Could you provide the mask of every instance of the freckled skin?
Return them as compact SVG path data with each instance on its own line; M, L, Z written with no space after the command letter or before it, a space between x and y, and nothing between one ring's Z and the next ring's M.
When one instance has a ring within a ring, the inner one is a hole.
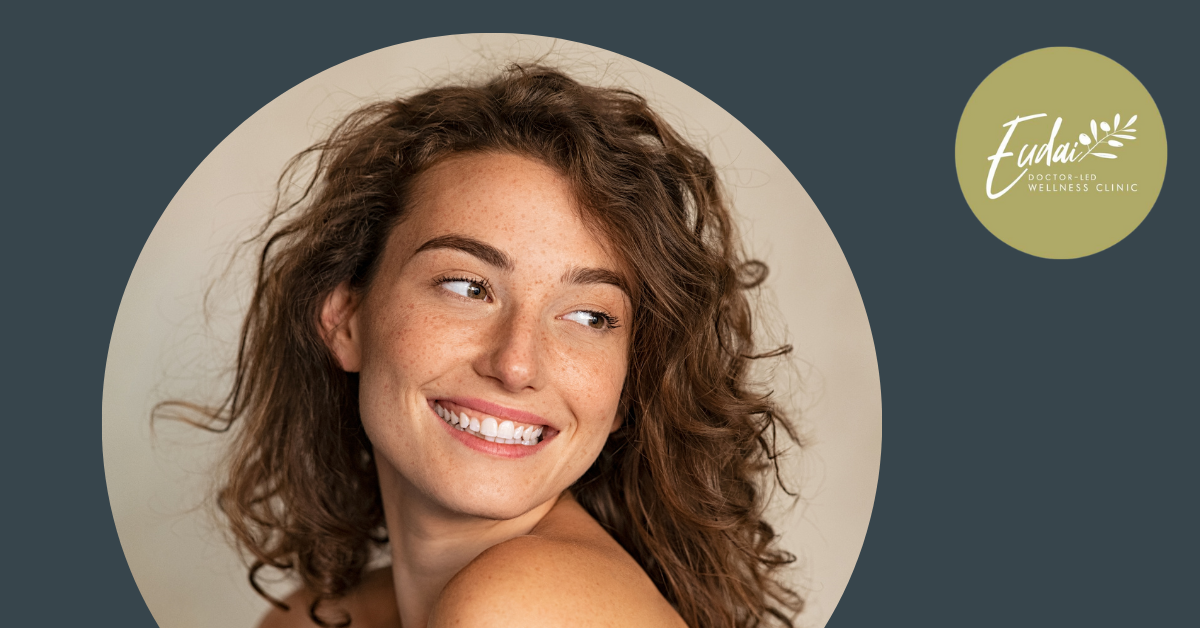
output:
M527 602L524 614L478 617L461 614L510 607L508 582L535 592L576 583L590 594L573 596L572 606L544 597L563 616L621 626L679 625L679 618L635 561L565 492L591 465L619 421L616 414L628 365L630 305L626 292L612 284L570 280L582 268L619 274L619 262L583 223L566 180L540 162L508 154L473 154L451 157L421 175L408 216L391 233L370 286L360 295L341 285L327 300L320 319L326 340L345 370L359 373L362 423L374 448L392 555L391 573L373 577L344 605L365 610L366 626L499 625L501 620L528 627L536 616L551 622L554 614ZM555 433L530 455L512 459L464 446L430 408L431 400L474 398L541 417ZM506 266L454 247L421 247L447 235L481 242L507 258ZM275 614L263 622L286 621L279 626L309 626L304 616ZM614 328L588 312L601 312L620 321ZM612 598L633 602L614 615ZM483 600L480 607L460 603L469 598ZM378 598L390 585L395 598Z
M561 317L583 309L603 311L627 321L630 305L623 291L608 284L565 284L562 276L574 267L618 268L602 246L581 221L566 181L540 163L510 155L473 155L446 160L423 175L410 215L393 231L372 284L350 322L359 334L360 403L364 424L381 465L390 467L431 499L458 513L509 520L555 498L591 465L615 425L617 406L626 372L629 339L626 326L603 332ZM451 396L475 397L542 416L560 433L541 452L524 458L501 460L470 449L446 435L426 401ZM488 243L512 259L512 270L496 268L461 250L435 249L414 253L425 241L453 233ZM436 283L443 276L488 282L491 302L468 299Z

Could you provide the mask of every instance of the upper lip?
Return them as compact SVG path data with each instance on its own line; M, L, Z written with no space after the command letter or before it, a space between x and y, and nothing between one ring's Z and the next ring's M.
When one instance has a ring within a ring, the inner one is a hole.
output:
M516 422L534 425L541 425L553 428L551 424L540 416L532 413L507 407L481 399L468 397L438 397L433 401L445 401L499 419L506 419Z

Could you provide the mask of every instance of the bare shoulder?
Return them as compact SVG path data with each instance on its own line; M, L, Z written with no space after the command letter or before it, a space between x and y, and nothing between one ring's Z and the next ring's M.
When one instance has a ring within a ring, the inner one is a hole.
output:
M394 628L400 625L392 583L392 572L390 568L380 568L372 571L365 575L362 583L342 599L323 603L318 610L319 616L337 623L346 615L351 616L353 628ZM290 610L272 608L262 619L257 628L317 628L310 615L310 610L316 597L311 591L300 589L283 600Z
M685 626L672 606L665 600L644 571L577 503L567 498L530 534L489 548L455 576L445 588L430 617L429 628L513 627L532 628L571 626L587 627L618 626L623 628Z

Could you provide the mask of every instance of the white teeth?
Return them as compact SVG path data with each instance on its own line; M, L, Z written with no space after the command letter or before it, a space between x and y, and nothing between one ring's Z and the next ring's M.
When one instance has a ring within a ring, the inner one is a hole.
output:
M485 416L482 420L469 416L465 411L458 414L436 403L433 406L435 413L450 425L456 428L488 441L506 444L519 444L530 446L537 444L544 428L523 425L518 426L511 420L500 421L493 417Z

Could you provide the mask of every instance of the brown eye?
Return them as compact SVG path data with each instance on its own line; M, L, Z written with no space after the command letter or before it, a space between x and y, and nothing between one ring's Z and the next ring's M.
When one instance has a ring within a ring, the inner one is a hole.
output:
M441 282L442 287L461 296L471 299L478 300L486 300L488 297L488 292L486 287L482 283L463 279L455 279Z
M570 320L597 330L607 330L617 327L615 319L600 312L586 311L581 310L569 313L563 317L566 320Z

